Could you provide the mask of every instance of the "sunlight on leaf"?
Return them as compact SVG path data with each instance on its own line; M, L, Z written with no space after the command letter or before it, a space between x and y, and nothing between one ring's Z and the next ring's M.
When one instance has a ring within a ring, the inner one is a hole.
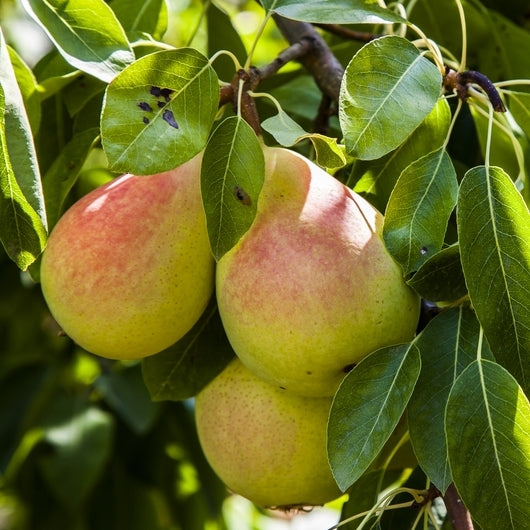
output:
M217 261L235 245L251 225L256 215L258 199L265 175L265 163L261 144L251 127L239 117L231 117L224 120L212 134L205 150L201 171L201 189L211 247Z
M26 10L40 25L54 43L59 51L68 62L77 68L103 81L108 82L117 74L134 61L134 56L123 29L109 6L105 2L89 0L70 0L66 2L58 0L22 0L22 4Z
M524 529L528 521L528 486L530 482L530 403L513 377L502 367L488 360L479 360L472 363L457 379L450 393L445 417L450 466L455 484L466 506L483 530L511 529L515 530Z
M383 235L386 246L394 258L402 266L405 277L415 271L432 256L442 249L449 217L456 204L458 189L456 174L450 158L445 149L441 148L413 162L402 172L393 190L386 208Z
M147 175L170 170L192 158L205 146L217 109L219 98L218 80L214 70L202 54L192 48L183 48L176 50L162 51L142 57L117 76L107 88L101 119L102 142L112 170Z
M457 218L461 260L471 300L497 361L510 371L527 392L530 387L530 214L521 196L507 174L500 168L476 167L467 172L461 184L458 201Z
M356 481L366 470L379 453L397 425L409 400L420 371L421 362L418 350L413 344L403 344L379 349L361 361L343 380L333 400L328 427L328 453L333 473L340 488L344 491Z
M396 36L385 36L368 43L355 55L347 67L341 88L339 103L339 117L344 135L348 154L356 158L368 160L379 158L397 147L415 130L434 107L441 91L441 74L434 64L420 54L417 48L406 39Z

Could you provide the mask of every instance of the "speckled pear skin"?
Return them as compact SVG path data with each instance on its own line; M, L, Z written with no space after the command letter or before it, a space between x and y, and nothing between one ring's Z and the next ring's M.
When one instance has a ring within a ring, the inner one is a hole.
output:
M249 499L259 506L288 508L292 507L320 505L338 498L341 494L335 482L327 459L326 444L326 427L332 398L310 398L293 395L269 384L252 374L236 357L197 397L195 411L199 438L206 457L214 470L229 489Z
M200 192L200 167L202 154L173 170L152 176L123 175L85 195L63 215L51 233L41 264L41 281L43 293L52 314L67 335L89 352L112 359L137 359L157 353L180 339L197 322L214 290L214 261L210 250Z
M420 299L403 281L401 269L386 250L382 237L383 216L365 200L304 157L287 149L265 147L266 175L254 223L238 243L218 261L216 276L216 293L221 317L228 337L236 353L245 365L266 381L301 395L330 396L335 392L348 369L374 350L387 345L409 341L414 335L419 315Z

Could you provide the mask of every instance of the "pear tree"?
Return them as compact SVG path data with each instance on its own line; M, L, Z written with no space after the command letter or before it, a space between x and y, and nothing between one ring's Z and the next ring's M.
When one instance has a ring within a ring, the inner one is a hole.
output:
M530 9L521 0L398 0L258 0L18 0L0 2L0 529L269 530L286 518L299 518L309 530L314 512L330 519L316 530L374 528L387 529L519 530L530 525L530 96Z

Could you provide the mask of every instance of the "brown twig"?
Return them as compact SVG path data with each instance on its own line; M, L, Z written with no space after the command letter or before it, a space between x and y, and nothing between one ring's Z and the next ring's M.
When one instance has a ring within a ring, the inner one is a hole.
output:
M332 100L338 100L340 92L341 83L344 73L344 69L338 60L331 51L327 44L311 24L287 19L276 14L272 14L278 28L291 45L307 39L311 44L310 48L307 53L299 58L300 61L313 77L320 90Z
M458 72L447 67L443 80L444 88L450 92L454 91L461 100L466 101L469 95L469 89L472 84L479 86L484 92L492 105L494 110L498 112L505 112L506 109L498 91L488 77L481 73L473 70Z
M451 484L443 497L448 513L451 525L456 530L474 530L473 523L470 514L459 495L454 484Z

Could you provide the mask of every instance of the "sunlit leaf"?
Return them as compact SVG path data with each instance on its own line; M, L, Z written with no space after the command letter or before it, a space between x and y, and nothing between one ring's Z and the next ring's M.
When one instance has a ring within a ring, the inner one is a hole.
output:
M414 131L433 108L440 94L441 84L441 74L434 64L420 54L417 48L406 39L396 36L385 36L368 43L355 55L347 67L341 88L339 103L339 116L348 154L356 158L371 160L381 157L397 147Z
M472 363L457 379L450 393L445 417L449 459L453 480L464 503L483 530L511 529L518 530L526 527L530 514L528 499L528 486L530 482L530 403L513 377L502 366L487 360L479 360Z
M343 146L338 145L336 138L331 138L321 134L311 133L307 133L298 123L293 120L282 110L277 114L264 120L261 125L268 133L272 135L279 144L286 147L291 146L303 140L308 139L312 142L316 155L316 163L327 170L333 171L345 166L347 162Z
M174 345L158 354L142 359L142 367L143 377L152 400L157 401L167 400L176 401L186 399L194 396L227 365L234 355L224 331L215 303L211 302L199 321L183 338Z
M362 475L379 453L397 425L409 400L420 371L420 358L418 350L414 345L404 344L379 349L360 362L343 380L333 400L328 427L328 453L333 473L340 488L344 491Z
M210 243L214 256L218 260L236 244L252 223L256 215L258 198L264 181L265 165L261 144L251 127L239 117L230 117L223 121L216 129L209 140L205 151L201 169L201 187Z
M521 196L508 176L502 169L494 167L476 167L467 172L462 182L458 201L457 218L461 260L471 300L497 361L510 371L527 392L530 387L530 214Z
M447 100L440 98L432 110L408 138L393 151L378 159L369 161L355 160L348 182L349 185L354 186L353 190L365 197L382 212L385 211L387 202L398 178L403 170L412 163L423 156L440 147L446 139L451 119L451 113Z
M381 24L405 21L391 10L382 8L375 2L367 0L327 0L323 2L319 0L264 0L263 4L266 9L273 10L279 14L288 18L307 22L347 24Z
M0 86L0 239L9 256L21 270L25 270L34 262L44 248L47 235L47 223L39 171L31 129L6 45L0 30L0 78L2 82Z
M422 468L433 483L443 493L452 481L447 456L447 449L444 426L444 414L449 393L458 375L471 363L476 359L478 346L480 341L480 327L473 311L468 308L461 307L448 310L435 317L420 334L415 343L420 352L422 363L421 372L407 409L410 435L414 451ZM487 343L482 341L482 356L491 356Z
M162 51L142 57L117 76L107 88L101 120L102 142L112 170L147 175L172 169L188 160L204 148L216 114L219 98L218 80L214 70L202 54L190 47L176 50Z
M402 266L405 277L415 271L432 256L441 250L450 214L455 206L458 192L458 183L451 159L443 147L411 163L401 174L390 197L385 214L383 235L386 246L394 258Z
M103 0L69 0L65 2L61 0L22 0L22 4L27 11L41 26L67 61L77 68L106 82L110 82L113 77L134 61L134 56L123 30L109 6Z

